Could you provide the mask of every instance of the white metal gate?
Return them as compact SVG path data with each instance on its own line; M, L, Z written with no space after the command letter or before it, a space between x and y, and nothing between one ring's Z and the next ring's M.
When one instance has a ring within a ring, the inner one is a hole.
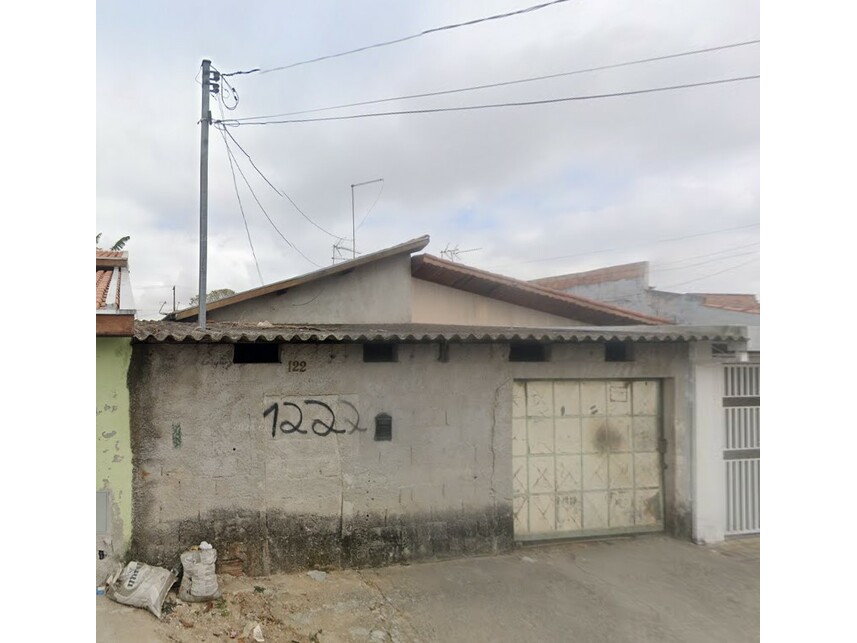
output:
M726 535L732 535L760 533L760 364L732 364L724 366L724 376L725 450L723 456L726 469Z
M660 392L659 382L650 380L620 381L527 380L513 382L513 504L515 538L526 540L663 530L663 515Z

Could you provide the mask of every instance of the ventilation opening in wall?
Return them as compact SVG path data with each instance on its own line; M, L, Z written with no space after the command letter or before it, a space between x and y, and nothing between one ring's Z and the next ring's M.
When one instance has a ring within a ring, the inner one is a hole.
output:
M610 341L605 344L605 361L610 362L629 362L634 361L633 356L633 345L627 342L617 341Z
M381 413L375 417L375 430L374 437L375 441L392 441L392 418L389 414Z
M514 362L544 362L549 361L549 345L532 342L524 342L522 343L514 343L510 344L509 361Z
M363 362L397 362L397 345L390 343L367 343L363 345Z
M275 343L236 343L234 346L233 363L240 363L244 364L257 363L280 363L279 344Z

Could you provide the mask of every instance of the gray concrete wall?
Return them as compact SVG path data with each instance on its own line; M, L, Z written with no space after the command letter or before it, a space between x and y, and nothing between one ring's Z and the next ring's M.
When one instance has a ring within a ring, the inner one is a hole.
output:
M637 280L617 280L619 281L576 286L566 289L569 293L647 314L668 319L677 324L718 325L738 325L759 326L760 315L729 310L702 305L702 297L692 294L673 293L644 288L640 288Z
M325 278L293 288L283 293L267 295L223 308L208 311L207 318L211 321L224 321L257 322L265 320L274 323L321 323L328 324L351 323L405 323L410 321L411 282L410 255L404 254L358 267L349 272Z
M221 569L257 574L314 567L357 567L420 559L498 552L513 545L511 428L512 380L552 378L656 378L663 379L666 452L665 490L667 531L690 538L690 432L692 409L686 344L637 344L634 363L606 363L601 345L555 345L548 363L509 363L507 345L452 344L448 362L437 361L437 345L399 345L398 363L363 363L361 345L283 345L281 364L233 364L231 345L135 345L131 367L131 418L134 461L134 515L132 555L149 563L172 565L183 549L204 539L216 544ZM392 415L392 442L374 441L374 417L381 412ZM324 402L336 416L334 428L346 432L326 434L331 414L315 402ZM291 432L301 412L303 433Z
M532 327L575 326L584 325L580 321L563 317L513 304L419 279L413 278L412 283L412 320L416 323L461 324L481 326L509 326Z

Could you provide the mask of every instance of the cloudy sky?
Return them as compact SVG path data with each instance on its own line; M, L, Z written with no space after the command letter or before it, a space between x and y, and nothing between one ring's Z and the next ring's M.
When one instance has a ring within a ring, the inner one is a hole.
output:
M282 279L331 264L334 244L351 248L351 185L383 177L384 181L354 188L358 252L373 251L429 233L431 254L458 247L461 262L526 280L645 259L651 262L651 285L681 292L744 292L759 295L759 80L659 92L534 106L252 126L250 120L227 130L272 184L295 202L315 227L284 197L271 189L232 140L238 187L256 259L249 244L221 131L211 129L209 219L209 288L249 289ZM103 246L128 234L134 296L142 317L156 317L164 301L171 309L173 285L181 307L195 294L198 279L200 64L205 57L222 73L259 68L262 72L228 77L240 100L222 118L243 119L562 73L755 40L760 34L758 2L742 0L572 0L525 14L431 34L397 44L278 71L265 70L415 34L425 30L528 7L538 0L433 1L145 2L122 1L97 3L97 222ZM495 88L266 119L283 120L598 95L758 75L760 46L754 45ZM221 119L221 103L212 100L212 117ZM251 195L238 167L256 193Z

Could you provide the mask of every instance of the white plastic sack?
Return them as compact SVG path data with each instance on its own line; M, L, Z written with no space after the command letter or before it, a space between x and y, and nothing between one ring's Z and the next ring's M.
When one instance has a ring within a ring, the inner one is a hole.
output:
M215 566L217 555L216 549L210 549L186 551L180 557L183 568L183 574L178 597L185 602L202 602L220 598L222 593L217 581L215 570Z
M176 574L169 570L133 561L127 564L116 579L108 586L106 594L110 599L126 605L148 609L156 618L161 619L163 603L168 592L177 579Z

